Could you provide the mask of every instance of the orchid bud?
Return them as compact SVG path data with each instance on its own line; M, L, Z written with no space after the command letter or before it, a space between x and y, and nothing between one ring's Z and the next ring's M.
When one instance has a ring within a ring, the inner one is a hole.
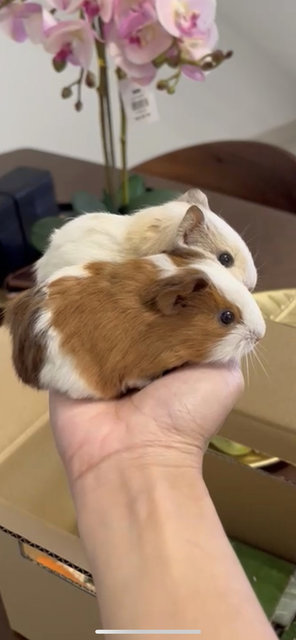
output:
M70 87L64 87L61 92L61 97L64 99L66 99L72 96L72 91Z
M174 68L178 67L180 62L180 58L179 54L174 57L167 58L167 65L172 68Z
M158 90L166 90L167 88L167 81L163 80L161 80L157 82L157 86L156 84Z
M83 107L83 102L82 104L81 100L79 100L75 103L74 107L77 112L80 112L81 111Z
M89 88L93 88L96 87L97 82L96 81L96 77L94 73L88 70L85 79L85 83Z
M61 60L56 58L58 57L54 57L52 60L52 64L55 71L57 72L61 72L65 69L66 65L66 60Z

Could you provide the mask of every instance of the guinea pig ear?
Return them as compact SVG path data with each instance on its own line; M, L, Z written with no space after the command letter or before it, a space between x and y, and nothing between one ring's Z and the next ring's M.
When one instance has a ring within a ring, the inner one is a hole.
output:
M188 245L192 245L198 243L200 229L204 222L204 215L200 208L195 205L191 205L187 210L178 228L177 233L177 243L180 243Z
M206 207L204 208L209 208L209 205L207 197L202 191L196 188L192 188L186 192L178 198L178 201L187 202L190 204L195 204L198 206L200 205Z
M146 304L158 311L163 315L171 315L180 313L185 308L189 306L193 295L198 293L209 286L209 282L204 274L195 270L189 274L178 274L164 278L156 282L149 290L145 292L144 300Z

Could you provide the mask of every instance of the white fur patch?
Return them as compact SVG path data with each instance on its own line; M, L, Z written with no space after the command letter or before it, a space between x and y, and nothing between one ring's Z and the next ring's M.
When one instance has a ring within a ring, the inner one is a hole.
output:
M255 333L260 338L264 337L266 326L262 314L254 298L247 288L221 265L209 260L205 260L196 263L196 267L207 275L209 279L223 296L233 304L239 307L242 317L243 322L250 332Z
M38 335L46 333L50 327L51 315L50 311L46 310L42 310L44 311L41 311L36 321L34 330L34 334L38 336Z
M86 277L89 275L87 270L84 265L73 265L71 266L67 266L57 270L51 276L46 279L45 286L46 286L60 278L67 277L75 277L79 278Z
M229 332L210 352L205 362L210 363L226 363L232 360L240 362L241 358L254 349L254 342L250 336L248 330L241 325L239 325Z
M75 365L72 360L68 355L62 353L60 349L60 340L58 334L53 328L49 328L46 335L46 354L45 363L40 372L39 379L41 386L47 389L54 389L66 394L74 399L94 397L95 394L90 390L79 375L75 370Z
M149 256L148 260L160 269L161 275L161 276L165 277L171 275L177 271L177 269L173 262L168 255L167 255L163 253L152 256Z
M231 248L234 258L239 252L244 258L246 266L243 273L240 273L239 279L243 282L246 287L251 290L255 288L257 281L257 271L255 267L252 255L249 249L244 241L241 237L226 221L209 209L201 207L204 214L207 225L210 229L212 224L221 237L221 247L216 247L222 251L226 248ZM225 246L223 246L223 239L225 239Z
M45 362L39 374L39 382L41 386L46 389L54 389L66 394L75 399L84 398L91 398L95 396L94 392L90 390L75 369L75 365L70 356L61 352L60 345L60 339L58 333L51 325L51 312L48 310L42 310L35 324L34 333L37 336L42 336L42 341L45 348ZM71 276L76 267L62 269L60 273L65 274L65 271L71 271ZM54 275L50 280L57 279ZM87 275L86 271L83 275Z
M78 265L100 260L121 261L125 257L123 253L123 240L129 223L128 220L129 216L123 216L101 212L82 215L71 220L62 227L54 232L51 237L49 246L45 253L36 264L35 271L36 279L38 284L43 283L58 270L66 266Z

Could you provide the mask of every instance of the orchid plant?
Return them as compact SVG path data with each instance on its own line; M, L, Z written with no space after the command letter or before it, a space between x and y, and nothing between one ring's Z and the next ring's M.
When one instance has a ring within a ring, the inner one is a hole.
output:
M83 88L89 87L98 92L101 132L106 174L106 206L113 210L121 206L124 211L131 204L129 191L130 183L127 170L127 145L126 141L127 115L121 87L124 81L143 88L153 83L158 90L173 94L182 75L199 82L204 80L208 72L220 65L223 61L231 56L231 52L224 53L216 48L218 33L215 21L216 0L43 0L47 5L28 0L0 0L0 26L9 37L19 43L29 40L34 44L42 46L50 55L55 70L60 73L68 66L78 70L77 77L72 83L62 89L62 98L69 99L75 94L74 107L79 112L83 106ZM110 94L107 67L109 61L113 63L119 87L121 118L120 138L122 177L119 203L115 188L115 156ZM160 68L170 70L162 79L157 78Z

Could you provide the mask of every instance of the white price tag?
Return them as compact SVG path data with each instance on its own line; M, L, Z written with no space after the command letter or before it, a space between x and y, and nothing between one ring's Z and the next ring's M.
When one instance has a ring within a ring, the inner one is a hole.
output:
M127 118L130 122L149 123L156 122L159 118L159 114L154 90L150 87L145 86L141 86L129 80L125 79L120 82L120 90Z

